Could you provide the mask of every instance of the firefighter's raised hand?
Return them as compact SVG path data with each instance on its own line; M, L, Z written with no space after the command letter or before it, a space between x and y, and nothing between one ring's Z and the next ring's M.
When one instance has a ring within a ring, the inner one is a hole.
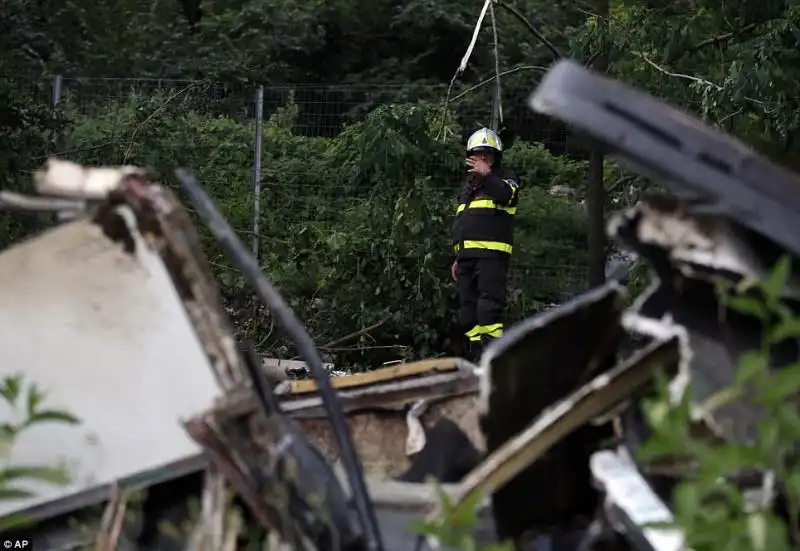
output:
M491 172L491 168L488 162L484 159L480 157L474 156L473 157L469 157L466 161L467 166L469 167L468 172L471 174L477 174L482 176L486 176Z
M451 267L451 275L454 281L458 281L458 265L457 260L454 260L454 261Z

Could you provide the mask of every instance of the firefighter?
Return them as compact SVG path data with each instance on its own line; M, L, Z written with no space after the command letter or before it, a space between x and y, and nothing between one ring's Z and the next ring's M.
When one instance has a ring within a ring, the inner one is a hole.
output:
M514 173L501 167L503 149L499 135L487 128L482 128L469 137L466 149L468 174L459 195L453 235L455 257L451 269L452 278L457 282L460 303L459 321L469 342L470 359L477 361L486 345L503 334L503 319L506 302L506 284L513 242L513 223L519 196L519 180Z

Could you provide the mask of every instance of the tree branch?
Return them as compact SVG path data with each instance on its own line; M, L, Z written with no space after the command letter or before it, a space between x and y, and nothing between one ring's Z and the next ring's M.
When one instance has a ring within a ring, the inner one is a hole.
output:
M627 175L620 178L606 188L606 194L610 196L611 194L615 192L620 188L625 185L631 183L639 177L636 175Z
M328 350L348 341L349 341L366 334L382 326L392 318L388 317L380 321L367 327L361 329L329 342L318 348ZM291 357L291 361L299 360L300 356Z
M494 81L498 75L494 75L468 88L449 100L450 105L466 95ZM541 66L518 66L511 69L499 73L500 78L501 77L521 71L526 70L537 70L545 73L549 68Z
M724 91L723 87L706 79L681 73L672 72L650 60L648 57L643 54L638 54L638 56L652 67L663 74L672 77L691 81L713 89L720 92ZM744 99L765 109L765 112L769 112L767 104L763 101L747 96L743 96Z
M685 55L695 53L701 49L744 37L744 35L754 30L758 27L764 24L774 20L774 18L770 18L764 20L750 23L738 29L723 34L710 37L677 52L669 57L666 62L671 63Z
M506 10L510 13L524 25L539 42L549 49L556 58L559 59L563 57L559 50L532 25L516 8L506 3L502 0L495 0L495 3L500 7Z

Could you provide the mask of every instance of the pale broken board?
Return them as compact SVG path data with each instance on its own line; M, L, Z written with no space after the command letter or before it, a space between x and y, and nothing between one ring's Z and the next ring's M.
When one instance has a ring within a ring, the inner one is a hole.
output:
M683 551L685 547L685 536L678 528L657 528L652 525L659 524L665 525L674 523L674 518L671 512L646 481L624 449L619 450L603 450L592 455L590 463L592 473L595 480L605 493L606 505L617 509L611 513L614 517L613 521L622 521L624 532L632 538L640 538L645 540L648 547L654 551Z
M379 368L372 371L331 378L331 383L334 388L339 389L359 387L401 380L401 379L429 374L436 372L450 372L458 370L456 358L437 358ZM317 390L316 381L312 379L290 381L291 388L288 393L294 395L311 393Z
M46 424L33 427L14 444L10 463L17 465L51 465L65 462L73 479L67 486L26 484L36 497L0 502L0 516L22 511L28 514L38 506L57 499L60 505L48 504L51 515L66 511L97 498L87 498L117 480L159 472L168 479L198 459L199 447L185 434L179 420L197 413L211 403L218 389L210 364L162 261L133 229L134 252L126 252L121 244L106 237L100 227L88 220L80 220L61 226L0 253L0 347L2 351L1 376L19 373L49 393L44 405L49 409L65 409L83 420L81 426ZM118 207L129 227L134 226L132 212L126 207ZM0 415L4 421L12 414L2 401Z

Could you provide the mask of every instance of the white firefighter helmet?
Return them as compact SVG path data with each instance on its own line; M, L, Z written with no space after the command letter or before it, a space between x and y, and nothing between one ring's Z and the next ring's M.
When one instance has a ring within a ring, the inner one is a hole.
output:
M467 152L475 152L483 150L492 150L497 153L502 153L502 143L498 135L490 129L486 128L482 128L471 135L467 142Z

